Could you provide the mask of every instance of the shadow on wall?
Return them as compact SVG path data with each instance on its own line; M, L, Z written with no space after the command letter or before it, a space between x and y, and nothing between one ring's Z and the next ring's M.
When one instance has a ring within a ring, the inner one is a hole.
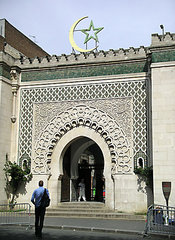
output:
M154 203L153 185L153 172L152 167L146 167L144 168L140 167L135 169L134 172L137 176L138 177L137 180L138 189L136 190L139 192L145 193L147 196L147 207Z

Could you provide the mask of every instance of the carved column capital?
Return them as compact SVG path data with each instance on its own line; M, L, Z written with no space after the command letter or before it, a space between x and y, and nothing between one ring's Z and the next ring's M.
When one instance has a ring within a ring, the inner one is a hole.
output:
M20 75L18 70L14 69L13 68L10 72L12 83L12 91L13 95L15 92L16 94L19 88L19 75Z

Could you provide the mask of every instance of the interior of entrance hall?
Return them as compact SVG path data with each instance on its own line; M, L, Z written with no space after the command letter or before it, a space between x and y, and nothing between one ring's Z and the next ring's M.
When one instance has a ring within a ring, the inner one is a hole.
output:
M76 139L68 146L63 158L63 173L61 185L61 201L77 201L79 196L79 184L83 178L84 179L85 187L85 193L86 201L96 201L105 202L105 182L103 173L104 169L104 160L102 152L98 145L90 139L86 137L80 137ZM81 197L81 201L83 200Z

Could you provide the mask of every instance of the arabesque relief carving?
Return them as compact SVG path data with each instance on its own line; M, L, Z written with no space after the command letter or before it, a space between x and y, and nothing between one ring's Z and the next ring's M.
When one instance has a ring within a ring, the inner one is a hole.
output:
M81 101L66 101L54 103L38 103L34 104L34 127L33 142L35 142L33 153L33 173L45 173L49 174L51 170L50 167L51 157L54 147L64 134L75 127L82 126L86 128L90 128L99 133L106 143L108 145L111 156L111 174L130 173L132 168L132 116L132 105L133 107L132 98L122 98L101 100Z

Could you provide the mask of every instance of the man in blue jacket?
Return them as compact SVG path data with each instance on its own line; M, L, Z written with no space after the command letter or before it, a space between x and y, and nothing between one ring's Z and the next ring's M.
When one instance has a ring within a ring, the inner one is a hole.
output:
M31 201L35 206L35 235L36 237L41 239L42 237L42 231L44 219L45 213L45 207L42 207L41 204L41 200L45 190L43 186L43 182L41 179L39 182L39 188L35 189L32 195ZM49 193L47 189L46 188L46 192L49 197Z

